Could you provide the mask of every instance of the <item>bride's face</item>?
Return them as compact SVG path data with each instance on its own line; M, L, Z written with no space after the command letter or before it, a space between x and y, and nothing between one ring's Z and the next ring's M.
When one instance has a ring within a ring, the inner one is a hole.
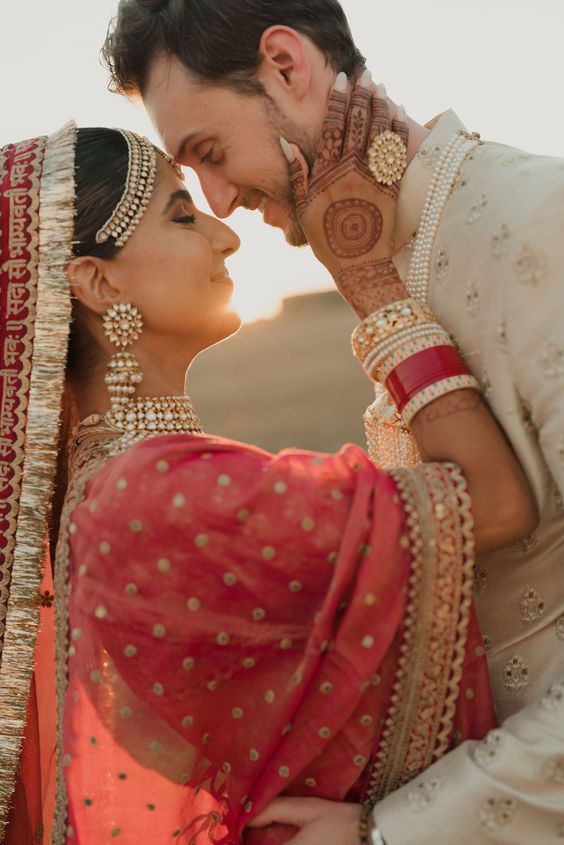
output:
M129 301L137 307L144 320L143 338L168 338L196 352L228 336L238 329L241 319L228 307L233 287L225 261L241 245L238 236L224 223L196 209L186 188L173 169L161 156L157 156L157 180L149 206L130 239L111 262L111 280L119 290L119 301Z

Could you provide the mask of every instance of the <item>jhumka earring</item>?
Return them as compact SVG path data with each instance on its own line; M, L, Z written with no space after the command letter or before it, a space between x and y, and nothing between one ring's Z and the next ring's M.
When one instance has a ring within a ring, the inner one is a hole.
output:
M125 352L126 348L138 339L143 329L143 321L137 308L130 304L121 303L112 306L107 310L103 318L104 333L120 349L112 357L108 365L108 372L105 379L111 399L111 408L107 419L118 428L125 428L127 412L127 407L143 377L136 357L130 352Z
M202 433L201 424L188 396L138 397L134 395L143 378L137 359L132 353L125 350L140 337L143 326L141 315L135 305L121 303L110 307L102 318L106 336L120 349L111 357L105 379L110 397L110 410L105 416L107 422L125 436L124 445L130 445L148 436L163 433L177 433L181 432Z

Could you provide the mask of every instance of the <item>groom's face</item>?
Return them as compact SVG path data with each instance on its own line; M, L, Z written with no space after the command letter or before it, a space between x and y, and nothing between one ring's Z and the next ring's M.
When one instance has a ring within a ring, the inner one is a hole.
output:
M297 220L289 186L288 167L279 144L280 135L300 145L306 156L311 158L314 146L304 131L283 114L272 100L265 96L242 93L219 85L204 85L191 79L179 61L164 59L155 60L144 97L144 103L167 151L176 157L181 164L191 167L197 174L211 209L219 218L226 218L240 206L262 213L265 223L283 229L289 243L298 246L307 242Z

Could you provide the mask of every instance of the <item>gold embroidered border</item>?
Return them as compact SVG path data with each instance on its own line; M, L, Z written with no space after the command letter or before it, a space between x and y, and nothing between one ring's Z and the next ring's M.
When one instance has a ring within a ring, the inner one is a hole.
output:
M44 152L38 142L34 151L30 173L25 175L31 184L29 192L31 202L27 212L29 219L27 230L29 242L26 246L29 274L26 316L20 321L25 327L24 336L19 339L23 347L19 360L21 366L18 372L20 400L14 410L16 421L12 430L14 437L12 447L15 457L11 496L6 502L7 511L4 516L8 527L4 534L5 542L3 553L0 631L3 638L0 671L0 842L4 839L6 823L12 797L23 737L34 658L35 641L39 619L39 593L40 579L33 576L33 564L38 558L40 567L44 552L45 537L43 533L38 546L26 535L26 519L21 515L24 490L28 491L33 483L33 471L30 478L25 478L25 460L26 424L31 398L29 394L38 280L38 268L39 186Z
M474 523L472 512L472 504L465 477L459 467L454 464L443 465L443 470L449 473L453 496L452 528L454 537L459 546L459 553L454 564L461 567L461 577L458 620L453 616L456 622L450 662L451 675L448 679L444 710L437 734L433 759L438 759L447 751L459 694L468 633L473 592L475 557Z
M0 674L0 716L3 732L0 748L0 811L4 820L7 814L20 753L27 709L30 682L33 674L35 645L39 618L39 590L46 543L47 518L51 502L56 465L61 396L63 389L71 311L70 293L66 271L70 259L74 225L74 154L76 131L72 123L47 139L44 153L39 202L39 265L35 330L25 444L24 473L20 502L5 639Z
M24 177L32 183L28 194L31 201L27 213L29 220L27 230L29 242L25 247L30 259L27 264L30 278L27 285L28 295L25 307L27 315L20 321L25 327L24 337L18 339L24 348L19 356L20 370L14 372L20 382L19 391L19 401L14 411L16 420L12 430L14 440L12 447L15 457L12 464L13 472L11 496L3 502L6 508L4 516L8 528L3 532L5 545L2 551L3 562L0 568L0 641L4 641L5 621L8 610L14 551L16 538L24 460L24 446L30 382L35 314L37 293L38 261L37 235L39 223L39 182L43 158L43 150L38 142L33 152L33 159L29 163L32 171ZM0 173L2 174L8 157L5 147ZM2 811L2 783L0 783L0 818L3 818ZM6 266L12 256L7 256ZM3 714L0 708L0 719Z
M443 464L425 464L414 470L398 470L392 473L405 508L413 561L398 668L389 709L365 799L371 805L417 775L446 750L453 723L464 657L472 589L473 556L472 517L464 478L456 466Z

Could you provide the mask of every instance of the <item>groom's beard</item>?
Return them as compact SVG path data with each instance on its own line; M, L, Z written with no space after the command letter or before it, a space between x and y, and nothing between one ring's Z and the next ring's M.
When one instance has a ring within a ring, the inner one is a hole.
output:
M317 145L278 109L275 102L266 94L264 100L269 119L273 130L271 140L273 150L277 150L279 155L282 156L279 139L283 137L300 148L311 171L315 158ZM286 240L292 246L300 247L308 244L307 238L299 222L296 206L290 186L289 176L285 185L281 187L272 188L268 196L281 207L287 216L287 223L283 229ZM264 196L264 191L254 190L248 193L243 202L244 206L256 207L257 202Z

